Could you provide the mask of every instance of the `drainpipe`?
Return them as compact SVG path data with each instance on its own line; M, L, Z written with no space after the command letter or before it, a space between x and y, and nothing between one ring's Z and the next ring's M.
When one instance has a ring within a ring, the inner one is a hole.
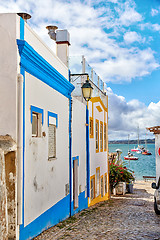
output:
M87 196L89 200L90 194L90 159L89 144L89 114L88 103L87 101L86 110L86 159L87 161L86 165L87 169Z
M69 183L70 189L69 187L70 191L70 216L72 216L72 97L70 97L69 100Z
M22 224L22 179L23 173L22 175L23 165L23 76L22 74L18 74L17 79L17 151L18 169L18 181L17 185L18 185L18 206L18 223L19 225Z

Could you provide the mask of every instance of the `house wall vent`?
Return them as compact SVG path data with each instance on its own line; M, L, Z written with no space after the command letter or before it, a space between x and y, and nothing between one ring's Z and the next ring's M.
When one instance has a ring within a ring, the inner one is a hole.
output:
M58 28L59 27L55 26L50 25L45 28L48 30L48 33L51 39L55 41L56 41L56 31Z
M31 15L27 13L17 13L21 18L22 16L22 20L23 18L26 23L27 21L27 20L31 18Z

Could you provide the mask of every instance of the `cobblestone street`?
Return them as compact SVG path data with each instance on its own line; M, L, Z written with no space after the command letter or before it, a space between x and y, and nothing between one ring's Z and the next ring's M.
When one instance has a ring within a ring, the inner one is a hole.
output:
M80 240L81 239L92 239L125 240L123 239L132 240L130 239L137 240L143 239L146 240L156 240L160 239L160 216L155 215L153 208L153 191L150 186L151 186L151 182L146 182L140 181L135 183L134 188L134 194L127 194L124 196L112 196L111 200L97 204L94 206L79 213L59 224L43 232L42 234L35 238L35 240L70 239Z

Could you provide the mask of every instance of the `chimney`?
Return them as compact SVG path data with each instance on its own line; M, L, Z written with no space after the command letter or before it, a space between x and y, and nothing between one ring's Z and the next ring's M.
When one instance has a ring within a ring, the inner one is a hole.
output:
M70 35L68 31L66 30L56 30L59 29L55 26L47 26L46 28L48 29L48 33L51 39L55 40L56 41L57 49L57 55L66 66L69 67L69 51L70 39Z
M57 52L57 55L68 68L69 66L69 51L70 39L70 35L68 31L66 30L57 30L56 35Z
M27 24L27 20L31 18L31 15L27 13L17 13L21 18L22 16L22 18Z

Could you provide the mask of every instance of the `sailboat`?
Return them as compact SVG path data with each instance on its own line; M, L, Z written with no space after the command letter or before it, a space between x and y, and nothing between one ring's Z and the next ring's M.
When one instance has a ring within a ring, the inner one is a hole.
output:
M142 153L141 151L142 155L152 155L151 151L150 153L148 149L147 151L147 140L145 135L145 147L146 148L142 149Z
M142 148L139 144L139 125L138 127L138 141L137 139L138 147L137 148L133 147L135 148L131 149L132 152L141 153L142 152Z
M124 160L138 160L138 157L136 157L130 152L129 147L129 134L128 137L128 155L126 156L124 156Z

